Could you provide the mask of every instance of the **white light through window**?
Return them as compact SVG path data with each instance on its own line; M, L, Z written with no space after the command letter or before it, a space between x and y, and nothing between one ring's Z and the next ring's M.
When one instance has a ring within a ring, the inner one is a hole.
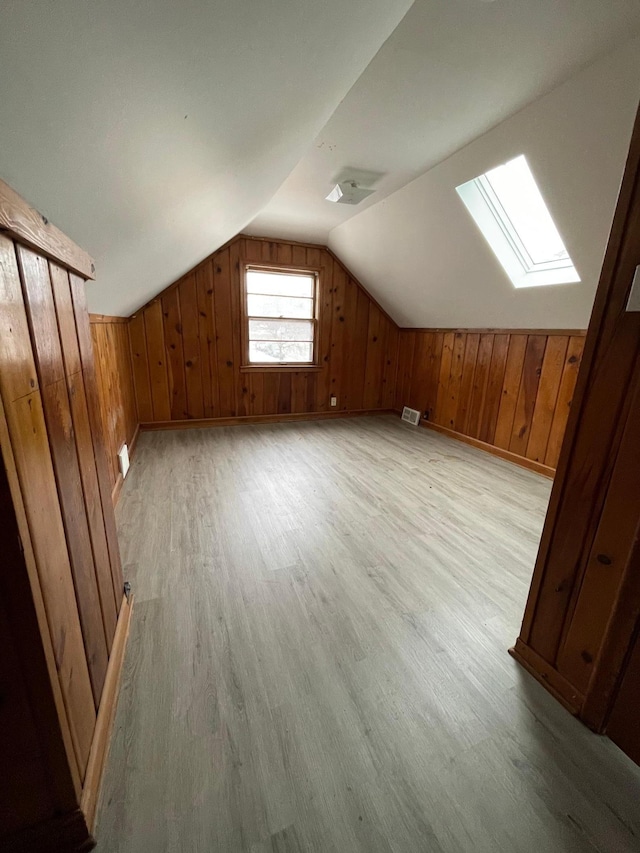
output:
M314 346L316 334L316 274L295 271L276 271L247 268L246 273L246 310L248 357L248 364L281 365L312 364L314 360Z
M458 187L457 191L516 288L524 287L579 282L580 278L549 212L524 155L522 155Z

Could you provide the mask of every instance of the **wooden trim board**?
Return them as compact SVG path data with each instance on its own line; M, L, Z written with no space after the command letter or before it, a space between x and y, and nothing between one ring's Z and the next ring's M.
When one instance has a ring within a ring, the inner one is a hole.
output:
M117 704L122 670L134 601L133 595L129 600L123 598L98 714L86 773L81 801L81 809L84 814L89 831L93 831L100 787L109 750L110 741Z
M582 329L523 329L501 328L474 328L452 327L448 328L408 327L400 327L399 331L403 332L426 333L453 333L476 334L490 334L533 335L556 335L574 337L586 337L586 330Z
M190 429L271 423L330 419L394 413L392 409L368 409L362 410L327 412L293 413L234 417L207 419L199 419L164 421L144 423L140 423L140 430L147 431L182 429Z
M99 314L89 314L89 320L91 324L127 324L129 321L129 317L116 316Z
M550 664L542 658L538 654L519 639L515 645L508 650L510 655L556 698L574 717L579 715L585 698Z
M555 469L537 462L518 455L510 451L484 442L480 440L449 429L439 425L425 420L421 420L419 425L442 434L450 438L457 440L528 469L547 477L553 479L555 475Z
M86 279L94 279L95 265L91 257L65 235L2 180L0 180L0 230L19 242L37 250L52 259L61 263Z

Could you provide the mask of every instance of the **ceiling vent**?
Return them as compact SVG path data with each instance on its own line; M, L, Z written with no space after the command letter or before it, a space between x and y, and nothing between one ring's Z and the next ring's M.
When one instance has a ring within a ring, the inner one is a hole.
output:
M376 190L361 188L356 181L346 181L336 184L332 190L326 198L327 201L342 204L357 205Z
M349 166L342 169L340 173L333 178L335 185L330 193L326 196L326 200L336 203L342 204L357 205L376 191L375 187L378 181L383 177L383 173L359 169Z

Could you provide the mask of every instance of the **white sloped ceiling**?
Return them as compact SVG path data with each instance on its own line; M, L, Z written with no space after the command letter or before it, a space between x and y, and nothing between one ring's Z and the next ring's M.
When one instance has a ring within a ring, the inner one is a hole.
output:
M96 259L98 280L87 288L91 310L108 314L128 314L243 228L268 202L411 4L410 0L234 0L230 2L150 0L6 0L0 12L0 52L3 70L0 91L0 176Z
M328 244L402 326L420 327L587 328L621 180L640 93L640 39L635 39L595 62L546 95L377 204L356 215L331 231ZM456 187L524 153L581 278L580 283L515 289L456 192Z

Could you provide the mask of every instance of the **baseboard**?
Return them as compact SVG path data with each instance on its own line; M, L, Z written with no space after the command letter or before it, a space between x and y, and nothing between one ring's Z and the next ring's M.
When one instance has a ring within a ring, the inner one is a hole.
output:
M96 842L91 833L84 815L79 809L70 813L57 816L37 824L28 827L10 836L0 839L0 849L5 853L84 853L91 850L96 846Z
M503 449L426 420L421 420L420 425L424 427L435 431L448 437L485 451L489 453L547 477L553 479L555 475L555 469L533 460L523 457L508 450Z
M85 776L81 801L81 808L90 831L93 831L97 804L105 765L109 750L110 739L116 710L123 664L133 607L133 598L123 598L110 657Z
M112 490L112 502L114 509L117 504L124 481L121 473L118 473L117 479ZM132 460L140 431L140 424L137 424L133 436L128 444L129 459Z
M298 421L319 420L393 413L392 409L386 408L383 409L343 410L335 411L298 413L289 413L261 415L229 417L209 419L191 419L140 423L140 428L145 431L202 428L220 426L229 426Z
M574 716L579 716L585 698L549 663L521 640L519 638L514 646L508 650L510 655L530 674L541 684Z

